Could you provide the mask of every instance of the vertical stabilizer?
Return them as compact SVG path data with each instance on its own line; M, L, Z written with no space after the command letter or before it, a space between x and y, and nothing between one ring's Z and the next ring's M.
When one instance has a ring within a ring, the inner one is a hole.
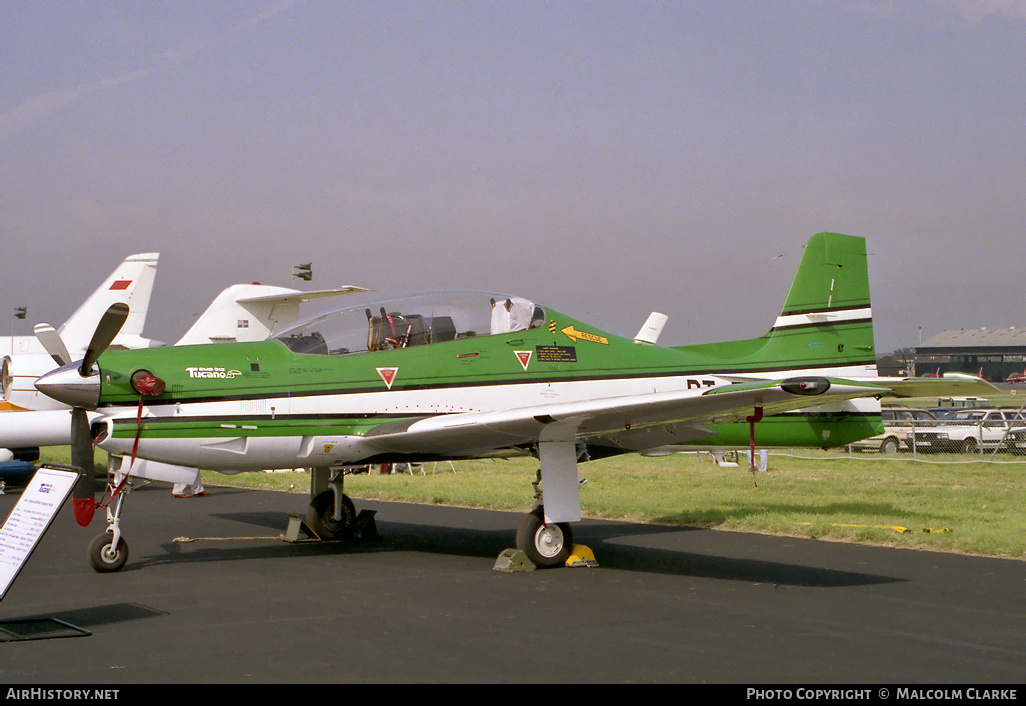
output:
M870 297L866 249L864 238L831 233L821 233L812 237L807 244L775 328L807 323L820 323L823 317L837 319L841 317L870 319Z
M59 333L73 358L81 357L102 316L112 304L120 302L127 304L130 312L125 324L112 344L111 348L130 348L139 347L155 279L159 254L154 253L132 255L126 258L60 328Z
M784 304L771 330L760 338L729 342L678 347L677 349L701 356L721 370L731 370L741 374L790 374L801 371L848 376L875 375L875 355L865 238L832 233L819 233L808 241Z
M865 238L832 233L819 233L809 240L782 309L770 333L763 353L793 368L848 368L859 365L876 367Z

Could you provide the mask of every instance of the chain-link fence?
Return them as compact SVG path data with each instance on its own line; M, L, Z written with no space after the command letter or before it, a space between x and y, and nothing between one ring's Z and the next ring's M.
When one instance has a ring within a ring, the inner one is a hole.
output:
M924 460L935 454L957 454L995 461L999 455L1004 459L1019 457L1026 462L1026 405L1019 408L978 408L951 410L903 409L887 409L883 411L884 434L851 445L853 451L875 451L887 455L909 453Z

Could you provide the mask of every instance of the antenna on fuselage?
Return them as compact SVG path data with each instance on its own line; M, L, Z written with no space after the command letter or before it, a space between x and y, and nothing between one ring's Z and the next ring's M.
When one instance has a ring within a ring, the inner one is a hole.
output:
M668 316L657 312L652 312L634 339L635 343L655 344L662 331L663 328L668 319Z

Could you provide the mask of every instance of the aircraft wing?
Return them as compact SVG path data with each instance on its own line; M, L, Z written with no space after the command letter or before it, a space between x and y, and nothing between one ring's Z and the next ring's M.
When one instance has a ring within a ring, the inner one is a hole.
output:
M893 396L902 397L972 396L988 397L1001 391L995 386L979 377L972 375L957 373L946 373L943 377L937 378L878 378L882 384L893 389Z
M437 415L382 424L366 433L365 442L385 452L406 453L472 454L539 441L585 440L674 425L673 439L684 441L710 435L707 424L719 421L744 421L759 405L766 415L827 404L856 398L882 396L891 392L887 387L851 379L821 378L791 378L701 390L697 389L543 405L489 412ZM670 442L654 434L648 443L633 441L631 449L653 448Z
M850 379L869 382L887 388L891 391L883 396L904 398L917 397L962 396L977 396L985 398L1001 392L997 387L979 376L957 372L946 373L941 377L900 377L856 376ZM725 374L718 377L737 383L768 382L767 378L754 375L743 375Z

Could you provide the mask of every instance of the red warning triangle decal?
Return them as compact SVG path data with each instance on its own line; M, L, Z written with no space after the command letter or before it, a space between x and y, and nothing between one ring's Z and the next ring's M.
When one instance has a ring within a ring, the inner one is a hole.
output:
M527 370L530 361L532 356L532 351L514 351L517 357L525 371Z
M398 371L398 368L377 368L377 371L388 389L391 389L392 384Z

